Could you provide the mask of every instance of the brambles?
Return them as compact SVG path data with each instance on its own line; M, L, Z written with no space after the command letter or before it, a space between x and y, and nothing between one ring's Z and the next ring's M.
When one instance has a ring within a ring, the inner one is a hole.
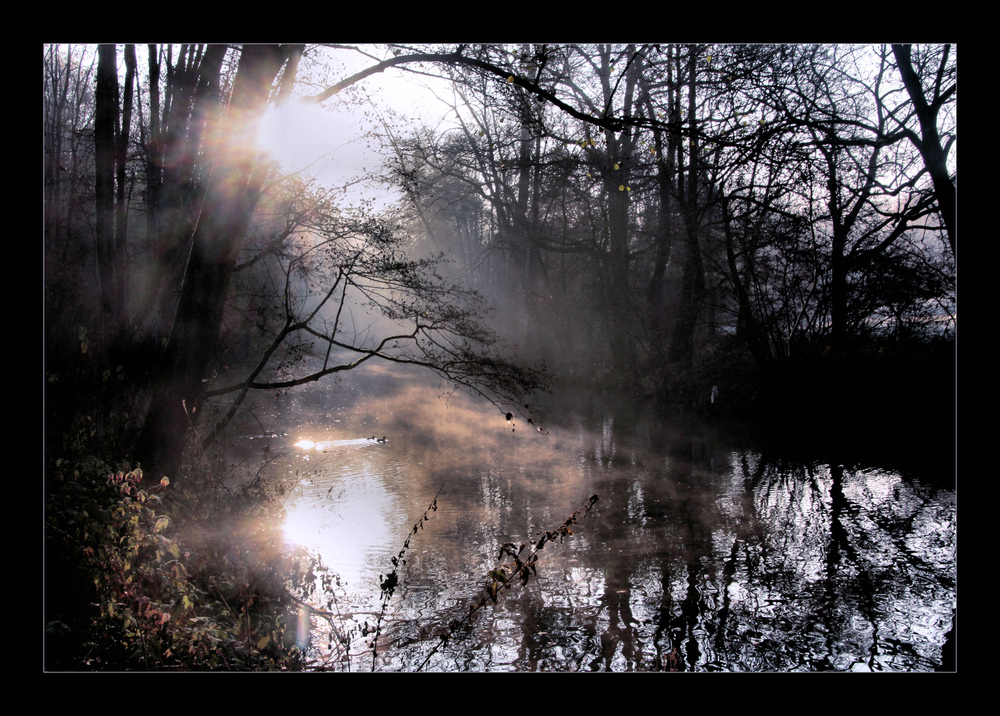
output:
M555 530L542 532L532 551L522 560L521 555L528 546L524 543L515 549L515 545L510 542L503 544L496 560L500 561L509 556L513 562L502 564L489 572L485 590L488 597L495 603L499 594L505 589L510 587L512 580L517 579L525 587L531 576L538 574L535 567L539 552L547 542L559 540L574 533L570 528L580 516L585 515L599 499L599 495L593 494L587 503L575 512ZM473 609L478 609L486 600L482 600Z

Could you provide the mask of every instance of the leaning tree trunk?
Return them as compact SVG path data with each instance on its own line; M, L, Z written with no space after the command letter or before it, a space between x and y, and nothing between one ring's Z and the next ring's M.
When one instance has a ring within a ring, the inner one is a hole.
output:
M925 97L918 77L912 66L910 45L893 45L892 50L897 60L899 71L912 102L918 119L921 131L921 138L917 145L930 175L953 255L955 254L957 237L956 188L949 175L947 164L947 148L942 145L937 126L937 117L943 97L938 97L933 104L929 104Z
M264 175L255 164L252 140L255 121L266 104L271 85L292 49L287 46L249 45L243 48L229 106L218 139L210 151L213 156L203 208L195 229L171 332L161 364L159 385L154 395L143 427L139 455L159 472L172 473L178 469L189 431L197 421L203 401L201 383L217 345L225 301L238 250L254 212Z

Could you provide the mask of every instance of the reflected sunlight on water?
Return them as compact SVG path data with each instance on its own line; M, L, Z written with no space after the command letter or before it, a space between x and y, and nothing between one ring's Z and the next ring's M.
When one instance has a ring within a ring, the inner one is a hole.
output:
M409 506L385 481L395 476L389 460L372 448L361 454L360 448L382 446L370 440L360 439L311 441L303 438L295 445L304 453L289 465L299 464L300 482L287 498L284 528L287 539L312 550L348 584L357 585L366 579L372 580L377 570L369 566L375 564L384 571L384 560L409 516Z
M409 385L386 400L373 400L324 414L337 416L318 427L306 421L280 426L298 441L272 468L299 479L287 502L286 536L314 551L341 579L337 602L347 615L337 629L353 635L351 659L316 648L315 658L328 658L327 669L371 669L370 643L380 607L380 583L402 550L398 584L381 625L377 669L395 671L687 670L692 671L929 671L938 666L955 605L955 490L933 488L891 470L801 463L733 445L711 432L642 418L573 415L540 433L523 429L490 411L459 399L439 400L434 393ZM479 599L504 543L532 544L543 532L557 527L595 492L601 500L565 537L538 552L537 573L468 619L470 604ZM438 493L436 512L423 512ZM448 625L464 620L454 635Z

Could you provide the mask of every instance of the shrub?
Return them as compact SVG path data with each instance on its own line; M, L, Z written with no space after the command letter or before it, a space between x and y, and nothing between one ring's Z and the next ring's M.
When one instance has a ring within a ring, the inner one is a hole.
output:
M59 458L54 464L46 501L47 668L54 669L195 669L286 670L302 668L303 660L294 631L296 603L288 593L284 576L297 567L284 551L274 530L258 527L256 534L235 536L241 510L233 509L208 523L208 510L225 497L216 489L176 496L168 478L148 480L140 469L112 470L94 458L75 464Z

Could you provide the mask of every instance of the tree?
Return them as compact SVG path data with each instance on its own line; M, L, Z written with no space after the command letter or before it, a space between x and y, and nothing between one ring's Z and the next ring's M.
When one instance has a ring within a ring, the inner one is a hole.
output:
M119 292L117 284L121 278L116 270L121 262L116 256L114 210L115 206L115 166L116 162L119 108L119 90L115 46L101 44L98 48L98 65L95 97L96 107L94 126L95 146L95 193L96 215L95 229L102 313L105 325L102 334L102 344L107 345L110 336L118 330L121 308L118 304Z
M451 136L398 138L399 174L418 199L413 219L434 232L451 221L469 253L490 247L489 265L507 272L499 282L535 299L531 331L544 332L548 313L577 317L588 338L573 338L596 356L610 355L625 384L643 382L642 372L684 371L695 364L703 325L714 331L718 271L726 274L739 330L761 362L786 354L793 334L805 325L819 333L827 323L838 351L871 314L908 304L897 296L900 279L917 266L913 230L934 231L926 219L936 210L948 215L949 187L935 179L955 139L950 129L931 131L947 118L954 91L949 51L911 53L901 49L608 45L459 46L452 48L394 47L384 59L303 101L320 102L380 71L431 66L459 91L462 124ZM467 294L435 277L436 268L404 256L376 272L369 258L391 248L398 229L375 230L363 217L320 225L310 212L289 208L285 226L264 224L260 209L274 169L252 150L253 127L270 102L290 99L304 47L184 45L148 48L145 97L137 91L138 122L131 115L133 88L142 86L133 46L124 48L125 82L120 97L114 48L99 48L93 166L94 220L104 321L157 355L140 447L144 459L173 470L190 426L200 418L206 393L244 395L246 390L308 379L315 373L265 379L274 356L310 337L333 352L356 350L360 356L412 360L484 391L531 385L532 377L503 360L492 374L488 354L463 347L436 353L432 337L449 332L485 349L497 343L472 325L479 308L457 309L444 320L449 297L465 303ZM317 327L312 309L288 303L307 264L294 258L311 252L306 236L324 246L338 240L368 246L372 253L332 256L322 266L329 283L315 299L327 308L347 298L354 276L420 292L425 309L442 320L429 323L395 305L389 293L378 293L388 316L407 325L386 334L414 349L396 356L385 345L345 342L341 326ZM263 356L242 378L227 375L226 385L202 383L225 366L217 362L234 278L251 264L273 270L278 323ZM46 136L61 142L69 77L48 61L52 103ZM126 217L136 176L146 215L145 236L132 231ZM47 200L62 197L50 155L46 169ZM248 234L260 230L260 259L246 254ZM556 290L583 299L570 309L557 308ZM428 210L439 200L453 203L433 220ZM879 286L897 298L878 299ZM470 207L468 222L456 209Z
M246 45L242 49L228 108L205 152L207 178L204 201L191 240L191 246L171 331L161 363L160 376L144 425L139 454L164 471L175 471L187 434L187 428L203 402L201 383L217 343L223 310L239 244L248 228L265 176L265 170L250 151L255 121L266 105L271 84L291 57L301 52L301 47ZM283 80L293 81L290 72ZM218 49L208 57L221 55ZM206 109L196 105L196 111Z
M893 78L887 47L756 46L736 48L733 57L737 65L726 68L726 90L760 118L740 165L751 169L734 174L727 184L729 274L740 313L741 330L759 363L786 355L795 333L808 326L815 343L842 352L851 336L865 334L875 311L867 275L885 265L889 256L902 261L897 245L910 234L934 228L925 222L936 209L935 197L923 187L925 168L901 129L910 117L909 101L898 101L901 87ZM769 326L778 326L780 312L772 312L783 303L792 309L783 320L782 337L768 338ZM779 284L765 273L787 261ZM739 74L738 65L753 68L753 75ZM798 237L775 243L769 238Z
M481 296L441 277L441 259L406 257L406 240L398 228L378 219L346 216L321 200L314 200L286 249L265 259L282 282L281 305L272 336L247 373L228 385L222 375L219 386L206 391L206 397L234 395L224 416L218 420L202 444L207 447L233 417L249 390L277 390L307 384L337 373L352 370L372 359L420 367L493 403L505 412L528 392L544 388L544 373L519 366L504 355L501 339L484 325L486 308Z
M118 335L123 352L146 358L149 382L134 406L146 405L135 451L145 466L169 473L177 469L191 429L203 418L206 398L234 397L221 419L208 427L207 444L222 429L249 390L295 386L376 358L417 365L495 401L512 401L538 386L541 373L521 368L503 357L499 340L481 325L483 307L476 295L445 282L436 271L438 262L411 260L402 254L399 234L385 222L363 217L337 218L329 204L311 202L254 147L255 127L270 101L288 101L302 46L254 45L186 45L179 48L149 46L148 95L139 101L139 153L131 155L132 91L137 65L133 47L125 47L126 92L119 97L115 46L98 47L97 129L92 140L97 156L94 167L101 304L96 315ZM243 300L231 291L235 280L260 280L251 288L258 306L277 305L280 325L241 379L218 360L238 334L226 331L226 322ZM366 303L393 326L374 344L361 333L353 336L339 320L354 300ZM141 170L147 218L145 239L126 222L130 168ZM318 340L321 367L292 375L280 358L300 354ZM50 86L65 93L67 75L53 72ZM265 218L281 202L284 228ZM248 236L268 235L250 256ZM285 275L284 286L271 282L270 269ZM269 284L278 287L277 303L261 288ZM105 365L115 365L106 350L94 356ZM61 137L58 121L52 120L48 137ZM126 302L125 280L137 287ZM320 293L313 298L297 293L306 287ZM124 261L127 251L145 260ZM307 285L306 276L328 282ZM325 311L336 303L333 320Z
M852 62L860 75L864 68L852 53L840 58L833 51L828 59L814 56L802 86L804 90L815 89L816 94L804 95L802 122L809 133L808 143L815 147L821 157L819 169L825 179L831 242L830 287L831 345L835 351L843 351L848 337L851 276L863 272L908 230L933 211L933 197L919 191L918 182L921 172L913 156L888 131L889 118L898 113L881 111L886 104L888 62L883 51L867 78L861 75L862 89L839 80L837 68Z
M902 130L920 152L926 167L932 178L935 196L946 228L951 250L955 254L957 237L956 188L948 169L948 154L955 141L954 133L950 132L943 146L939 119L948 104L954 101L957 86L955 80L955 68L950 56L951 45L946 44L938 50L940 58L932 80L925 77L934 68L929 64L933 57L929 51L920 58L921 75L913 67L913 45L893 45L892 49L899 72L919 122L920 136L906 127L905 120L900 121L897 114L893 117L903 126ZM931 93L928 99L923 84L931 81Z
M84 226L93 219L95 178L92 171L94 138L92 130L94 99L92 83L95 57L71 45L62 50L56 45L45 47L43 83L43 130L44 164L43 172L44 228L46 239L45 265L52 273L69 277L65 291L56 296L47 297L46 316L48 321L57 316L72 317L73 322L79 323L80 312L84 311L89 297L80 289L86 283L77 273L85 262L83 257L93 246Z

